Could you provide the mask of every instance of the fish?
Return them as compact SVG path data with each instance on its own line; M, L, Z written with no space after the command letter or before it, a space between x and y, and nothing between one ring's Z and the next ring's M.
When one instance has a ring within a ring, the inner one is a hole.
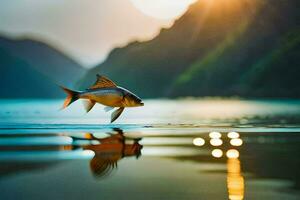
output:
M83 99L86 100L85 106L86 112L89 112L94 106L97 103L101 104L105 106L105 110L108 111L112 109L117 108L116 110L112 112L111 117L111 123L115 121L121 115L125 108L130 107L137 107L144 106L143 100L130 91L124 88L119 86L108 78L102 75L97 74L97 79L95 83L87 89L83 91L77 91L66 88L61 86L62 89L66 92L67 96L63 104L63 109L67 107L79 99Z

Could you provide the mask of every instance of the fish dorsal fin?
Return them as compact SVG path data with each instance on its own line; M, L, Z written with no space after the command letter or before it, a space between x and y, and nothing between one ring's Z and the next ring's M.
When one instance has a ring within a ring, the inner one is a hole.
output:
M96 82L88 89L106 88L111 87L117 87L117 85L112 81L104 76L97 74L97 78Z

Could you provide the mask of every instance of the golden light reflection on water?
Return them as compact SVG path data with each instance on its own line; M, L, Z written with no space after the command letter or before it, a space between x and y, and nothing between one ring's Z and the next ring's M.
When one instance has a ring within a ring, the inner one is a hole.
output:
M226 151L227 163L227 179L228 199L231 200L243 200L244 198L244 189L245 191L244 179L241 172L241 164L239 158L240 154L238 150L236 149L229 149ZM230 139L229 142L232 147L237 147L242 145L243 141L240 137L239 133L235 132L229 132L226 136ZM212 132L209 134L210 140L210 144L213 146L221 146L223 143L223 140L219 138L221 138L221 134L217 132ZM219 149L214 149L211 151L211 155L215 158L222 158L223 154L223 150ZM225 144L227 140L224 140Z
M229 158L227 161L227 180L228 196L229 200L243 200L244 198L244 179L242 175L241 174L241 167L240 160L237 158Z

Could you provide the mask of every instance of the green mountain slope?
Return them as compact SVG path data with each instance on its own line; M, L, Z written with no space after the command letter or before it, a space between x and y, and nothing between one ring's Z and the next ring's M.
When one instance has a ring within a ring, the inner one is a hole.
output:
M298 78L300 62L297 56L299 57L299 12L300 2L296 0L201 0L191 6L189 10L167 30L163 29L157 37L150 41L144 42L134 42L123 48L114 49L105 62L91 70L80 83L83 88L94 80L95 74L100 73L108 76L120 84L136 92L144 97L158 97L167 96L171 97L184 96L229 96L236 95L254 97L300 97L300 79Z
M9 54L0 49L1 66L0 69L1 78L0 82L1 86L0 93L0 98L51 98L60 97L63 95L58 86L56 85L48 78L34 69L25 62L20 59Z
M63 97L64 93L60 89L57 84L71 86L86 73L85 69L58 51L50 47L43 43L31 40L13 40L2 37L0 37L0 85L1 83L0 92L0 98L52 98Z

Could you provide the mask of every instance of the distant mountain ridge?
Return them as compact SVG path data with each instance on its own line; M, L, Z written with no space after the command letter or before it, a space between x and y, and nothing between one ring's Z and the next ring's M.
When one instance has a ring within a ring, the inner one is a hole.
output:
M80 83L83 88L94 80L94 76L98 73L106 75L117 82L144 97L210 96L231 96L235 95L249 97L285 97L300 98L300 62L298 58L300 54L300 11L300 1L296 0L200 0L190 7L188 11L168 29L162 29L159 35L150 41L129 43L126 47L114 49L103 63L90 70Z
M86 73L85 69L77 63L63 54L59 51L42 42L28 39L9 39L4 37L0 37L0 71L1 77L0 81L1 85L0 96L2 98L54 98L63 96L63 92L59 89L58 85L63 85L71 87Z

